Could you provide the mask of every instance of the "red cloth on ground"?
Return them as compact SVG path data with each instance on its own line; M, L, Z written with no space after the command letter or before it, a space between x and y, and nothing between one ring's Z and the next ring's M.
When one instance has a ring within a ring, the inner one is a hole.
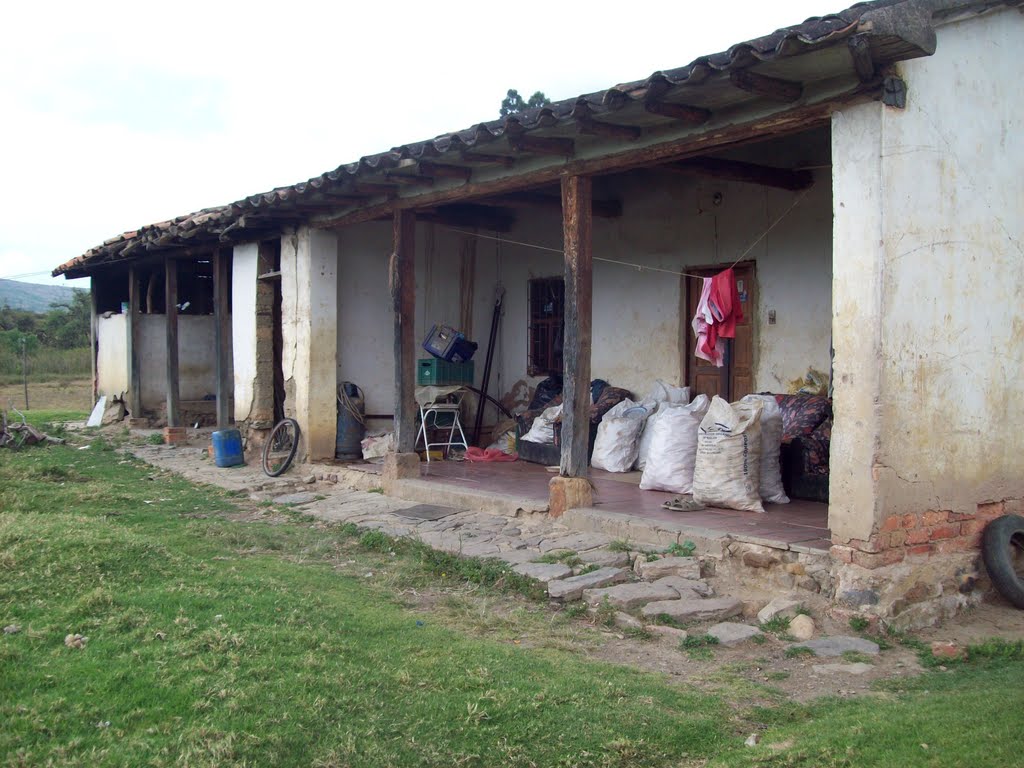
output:
M475 446L471 446L465 450L464 456L467 461L476 462L510 462L518 460L518 454L507 454L497 449L482 449Z

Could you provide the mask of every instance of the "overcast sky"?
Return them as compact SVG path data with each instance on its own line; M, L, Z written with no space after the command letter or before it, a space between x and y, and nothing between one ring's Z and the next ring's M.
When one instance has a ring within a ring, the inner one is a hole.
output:
M715 2L569 2L565 0L520 0L514 3L348 2L115 2L10 3L5 6L0 68L0 278L46 271L123 231L309 178L360 157L495 118L507 88L517 88L524 97L539 89L555 101L684 65L697 57L849 5L841 0L719 0ZM26 276L29 281L52 282L45 276Z

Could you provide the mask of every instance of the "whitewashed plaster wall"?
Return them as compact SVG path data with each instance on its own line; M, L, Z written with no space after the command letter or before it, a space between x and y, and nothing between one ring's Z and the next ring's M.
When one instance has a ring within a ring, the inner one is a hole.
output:
M1024 188L1019 161L1024 155L1024 80L1018 76L1018 52L1024 36L1024 17L1016 10L1005 10L940 27L935 55L899 65L909 90L907 109L898 111L870 102L835 116L834 146L836 185L836 425L832 453L832 531L838 537L867 539L875 525L890 515L934 509L973 514L979 502L1024 497L1024 391L1021 336L1024 325L1019 286L1024 282Z
M622 218L594 220L594 258L628 262L624 265L595 260L592 375L645 394L657 377L677 382L681 377L680 322L681 272L689 265L730 264L794 203L798 195L745 184L699 183L677 176L642 174L621 176L615 193L625 201ZM780 391L811 366L828 372L831 325L831 194L828 181L822 178L744 259L756 261L759 292L755 384L758 389ZM512 392L524 400L540 378L526 378L528 279L562 275L561 218L558 212L519 211L519 224L499 242L487 231L477 240L471 338L481 344L476 359L476 384L481 381L496 284L506 289L490 391L496 397ZM363 387L369 413L390 413L393 406L393 318L386 273L392 235L389 223L370 223L339 230L337 377ZM442 226L419 223L416 236L417 268L416 337L418 345L434 322L460 326L460 255L465 235ZM778 323L768 325L767 310L775 309ZM513 241L555 249L547 251L517 244ZM712 203L714 192L721 192L721 205ZM685 332L689 333L689 317L682 317Z
M129 389L129 377L127 353L127 316L123 314L113 314L109 316L101 316L97 318L97 394L101 396L119 397Z
M338 241L335 232L300 227L297 231L283 234L281 241L283 370L286 392L285 413L297 419L302 430L300 456L314 460L334 457L337 426L336 387L337 377Z
M216 356L214 315L178 315L179 367L179 396L181 400L200 400L211 394L216 394ZM166 335L166 316L162 314L144 314L139 316L140 323L139 336L142 404L145 410L160 410L166 405L166 372L167 358Z
M256 366L256 296L258 265L258 243L246 243L234 247L232 259L232 329L234 408L234 417L236 421L248 420L252 408L257 371Z

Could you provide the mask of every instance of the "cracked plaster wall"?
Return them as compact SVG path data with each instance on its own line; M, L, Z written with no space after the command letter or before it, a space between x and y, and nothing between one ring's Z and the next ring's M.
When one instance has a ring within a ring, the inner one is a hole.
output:
M936 55L902 64L899 71L910 89L906 110L894 110L872 102L836 114L833 124L835 225L834 332L836 340L835 427L832 445L830 522L836 539L866 539L887 516L933 509L972 515L980 502L1024 496L1024 385L1021 381L1024 320L1019 287L1024 281L1024 190L1019 161L1024 155L1024 81L1017 75L1019 44L1024 37L1024 17L1013 9L940 27Z

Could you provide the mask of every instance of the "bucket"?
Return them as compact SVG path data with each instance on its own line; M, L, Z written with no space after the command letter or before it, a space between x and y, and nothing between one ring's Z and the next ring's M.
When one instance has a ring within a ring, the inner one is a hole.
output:
M212 435L212 440L215 463L217 467L229 467L244 464L244 458L240 432L236 429L216 430Z
M340 459L362 459L362 454L361 442L365 436L365 405L362 390L356 385L347 381L338 386L338 392L337 433L335 458Z

